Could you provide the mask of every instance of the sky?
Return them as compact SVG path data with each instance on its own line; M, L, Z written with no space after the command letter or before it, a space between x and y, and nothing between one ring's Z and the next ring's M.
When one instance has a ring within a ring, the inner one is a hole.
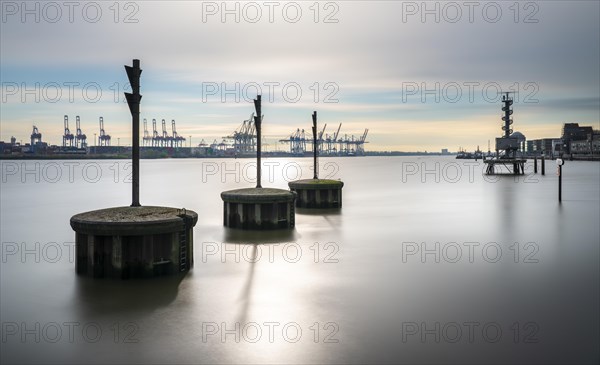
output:
M75 134L75 117L81 117L81 130L91 141L97 132L100 115L114 144L131 145L131 117L123 96L129 85L123 65L131 65L134 58L141 61L141 119L147 118L151 135L152 121L166 119L168 134L175 119L178 133L194 145L231 135L254 110L252 101L259 92L263 95L263 133L270 149L286 149L276 142L299 129L311 130L311 113L316 110L326 134L333 134L342 122L340 134L360 136L368 128L366 150L429 151L487 148L487 142L502 134L500 91L514 91L514 130L522 132L528 139L559 137L563 122L574 122L600 129L600 1L428 1L226 1L139 1L53 2L1 0L0 75L2 86L0 140L8 141L12 135L26 144L34 124L38 127L46 143L61 144L64 115L68 115L70 131Z

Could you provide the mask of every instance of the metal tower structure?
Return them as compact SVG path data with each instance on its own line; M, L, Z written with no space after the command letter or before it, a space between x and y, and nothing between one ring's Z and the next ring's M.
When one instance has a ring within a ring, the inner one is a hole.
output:
M263 116L261 110L261 95L257 95L257 99L254 99L254 103L256 114L254 121L256 129L257 143L256 153L257 159L257 181L256 188L262 188L261 183L261 143L262 145L261 136L261 128Z
M152 141L152 145L153 147L157 147L160 146L162 138L159 135L157 129L156 119L153 119L152 121L153 129L153 133L151 141Z
M182 136L179 136L176 130L176 124L174 118L171 123L172 131L172 143L174 146L175 147L182 147L185 140L186 139Z
M298 129L290 135L287 139L283 139L278 142L289 143L290 147L290 153L296 155L304 155L306 151L306 138L305 129Z
M503 104L502 111L504 111L504 115L502 118L505 124L501 127L504 132L504 138L509 138L513 131L511 127L513 123L511 116L513 113L513 109L512 111L511 107L513 103L513 99L510 96L510 92L506 92L502 99Z
M227 144L225 140L221 140L223 141L219 143L216 138L214 140L210 145L209 147L214 151L219 151L223 152L226 150L227 146Z
M368 132L366 128L362 135L358 137L345 135L340 138L340 132L342 124L341 122L333 135L324 134L327 126L326 123L322 130L316 133L319 154L327 155L365 155L364 147ZM313 149L315 143L312 138L307 139L304 130L298 129L287 138L279 141L290 145L290 153L296 155L304 155L306 152L306 142L313 144Z
M172 141L171 137L168 134L166 127L166 123L165 119L162 119L162 131L161 142L161 146L169 146L169 145Z
M312 125L313 139L313 166L314 172L313 179L318 179L318 155L320 148L318 148L319 144L319 140L322 136L325 130L325 127L323 130L320 134L318 138L317 135L317 113L315 110L312 115L313 127ZM325 126L326 128L326 123Z
M100 133L98 138L99 140L99 146L110 146L111 136L106 134L104 128L104 124L103 117L99 117L99 121Z
M518 159L516 155L519 148L520 142L519 138L511 136L513 132L512 126L513 122L512 115L514 111L510 108L513 104L513 100L510 95L512 92L502 92L502 107L503 115L501 119L503 120L502 126L503 136L496 139L496 159L486 160L485 162L487 165L486 174L496 174L495 167L497 165L503 166L509 170L512 164L512 174L524 174L524 159ZM503 150L503 154L499 152Z
M365 129L365 130L362 136L361 136L356 144L356 153L359 155L364 155L364 144L369 142L366 142L366 138L368 134L369 129Z
M75 143L77 148L81 148L83 149L87 147L87 137L84 133L83 135L80 125L80 117L76 115L76 130Z
M504 133L503 137L496 139L496 150L498 154L500 151L504 151L503 158L516 158L516 152L518 149L518 143L517 139L510 137L513 132L512 126L513 122L512 116L513 112L511 107L513 104L513 100L510 95L513 92L504 92L502 97L502 101L503 107L502 106L503 115L501 119L503 120L502 129Z
M143 125L144 129L142 141L143 146L147 146L151 145L152 138L149 135L149 133L147 127L147 121L145 117L143 120Z
M68 125L68 117L66 114L64 117L64 132L62 140L63 146L64 147L73 147L74 136L70 131Z
M239 128L232 135L223 137L224 139L233 140L234 153L237 155L248 154L252 154L256 152L257 137L256 132L254 113L253 112L248 120L244 120Z
M324 142L325 144L325 149L324 153L328 155L336 155L338 151L337 144L337 140L342 124L343 123L340 123L336 132L332 135L326 134Z
M323 138L327 125L325 122L323 129L319 131L312 130L313 137L312 139L308 139L308 142L312 144L312 150L314 151L315 147L315 143L317 146L319 154L322 154L324 150L324 138Z
M339 147L339 151L341 155L346 155L350 156L357 155L364 155L364 144L367 143L366 138L368 133L368 129L366 129L361 136L357 137L353 135L349 137L345 133L344 138L341 138L336 141Z
M38 128L34 125L33 124L33 129L30 137L31 139L31 145L32 147L38 144L41 144L42 142L42 135L38 130Z

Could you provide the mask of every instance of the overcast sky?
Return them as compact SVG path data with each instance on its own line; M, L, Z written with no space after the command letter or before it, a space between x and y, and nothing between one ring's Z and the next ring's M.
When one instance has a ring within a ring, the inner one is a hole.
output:
M230 135L252 112L258 85L263 95L264 132L271 142L288 135L298 128L310 130L312 110L318 110L320 125L327 123L326 133L332 134L342 122L341 134L359 135L369 128L368 150L438 151L442 148L487 149L487 141L501 135L501 114L498 90L516 91L514 126L529 139L558 136L563 122L575 122L600 128L600 10L599 1L562 1L432 2L368 1L226 2L191 1L69 2L2 1L1 43L0 47L2 94L0 139L8 141L11 136L28 143L33 123L39 127L45 142L60 144L64 114L69 116L73 133L77 114L81 117L83 132L91 139L98 130L98 117L103 116L107 133L123 145L130 144L131 117L121 95L128 81L123 66L138 57L141 61L141 118L163 120L176 120L178 132L196 144Z

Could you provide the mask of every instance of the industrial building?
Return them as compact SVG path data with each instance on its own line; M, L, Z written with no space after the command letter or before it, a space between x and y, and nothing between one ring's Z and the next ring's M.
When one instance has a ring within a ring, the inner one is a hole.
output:
M564 123L562 130L562 138L546 138L531 140L527 141L527 153L530 155L535 155L539 156L543 154L551 158L563 155L567 155L575 157L583 157L587 156L600 155L600 130L595 130L590 126L581 126L577 123Z

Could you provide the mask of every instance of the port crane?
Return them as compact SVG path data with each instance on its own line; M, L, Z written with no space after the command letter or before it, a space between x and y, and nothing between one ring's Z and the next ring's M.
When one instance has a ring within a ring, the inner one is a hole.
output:
M158 133L156 119L153 119L152 122L153 127L152 146L154 147L158 147L160 144L161 138Z
M172 131L172 140L175 148L176 147L182 147L185 140L186 139L182 136L179 136L176 130L176 124L174 118L171 123Z
M165 119L162 119L162 127L161 146L168 146L171 141L171 139L167 132Z
M365 129L365 130L362 136L360 136L358 141L356 144L356 153L359 155L364 155L364 143L369 143L365 141L368 134L369 130L370 129Z
M327 154L336 154L337 152L336 142L342 125L342 123L340 123L336 132L331 137L327 136L326 140L327 146Z
M323 136L325 133L326 128L327 124L325 123L323 128L320 132L319 130L316 134L317 136L317 147L319 152L322 153L323 149ZM312 138L308 138L308 143L314 144L314 142ZM314 146L311 148L315 148Z
M100 129L99 140L99 145L102 146L110 146L111 136L106 134L104 128L104 124L103 117L99 117L99 125Z
M249 119L243 121L241 125L238 129L234 131L233 135L227 136L223 138L233 140L233 143L235 154L245 154L252 153L256 151L256 133L254 121L254 113L252 113Z
M305 129L298 129L294 132L286 139L279 140L279 142L290 143L290 153L296 155L303 155L306 150L306 140Z
M319 153L322 153L323 151L323 136L325 132L327 125L326 123L325 123L322 131L318 134L317 139L318 149ZM314 149L314 146L313 147Z
M149 134L147 127L147 120L145 117L143 120L144 132L142 140L143 140L142 144L145 146L147 146L151 144L151 140L152 140Z
M331 155L364 155L364 144L369 142L366 141L369 129L365 129L362 135L357 137L353 135L349 136L345 133L344 137L340 137L340 132L342 124L341 122L334 134L330 135L325 133L327 125L325 124L322 131L319 131L317 135L317 142L320 153ZM290 153L297 155L303 155L306 151L306 140L304 130L298 129L286 139L283 139L278 142L290 143ZM315 143L309 140L308 143Z
M41 145L42 141L42 135L39 131L37 127L34 125L33 124L33 129L30 137L31 139L31 145L32 147L38 144L39 142Z
M70 131L68 125L68 117L66 114L64 117L64 128L63 143L63 147L73 147L74 136Z
M87 147L87 137L84 133L83 135L80 125L80 117L76 115L76 130L75 143L77 148L81 148L83 149Z
M294 133L291 137L291 153L296 154L303 154L306 150L306 144L305 131L306 130L302 129L303 130L297 129L296 133Z

